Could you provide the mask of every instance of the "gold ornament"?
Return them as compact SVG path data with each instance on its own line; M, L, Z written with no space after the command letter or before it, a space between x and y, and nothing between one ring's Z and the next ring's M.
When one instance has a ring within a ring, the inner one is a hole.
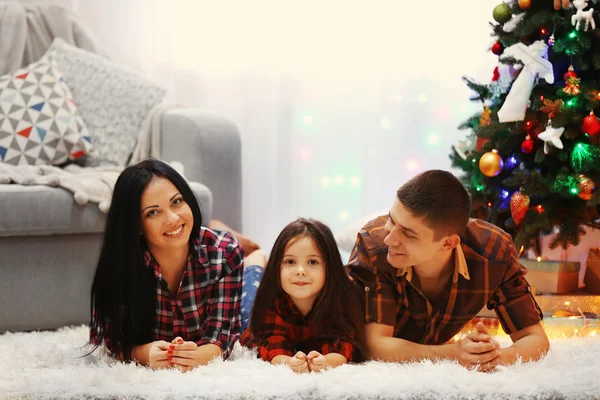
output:
M587 201L591 199L595 188L595 184L593 180L583 175L579 175L579 181L577 186L578 190L578 196L582 199Z
M481 171L485 176L492 177L497 176L502 170L503 166L503 160L495 149L490 152L488 152L481 156L479 163L479 167Z
M518 0L518 4L521 9L525 9L524 10L529 8L531 4L531 0Z

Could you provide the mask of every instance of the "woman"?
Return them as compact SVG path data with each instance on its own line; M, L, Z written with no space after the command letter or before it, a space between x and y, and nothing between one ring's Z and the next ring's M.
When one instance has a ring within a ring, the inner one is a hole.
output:
M175 367L185 371L207 363L215 357L228 357L241 332L241 319L248 319L248 315L240 317L240 306L244 273L244 251L232 234L203 227L199 203L186 181L173 169L161 161L147 160L125 169L117 180L107 220L103 243L91 291L91 310L90 343L96 348L104 343L111 354L122 360L133 360L153 368ZM264 266L266 257L260 250L248 258ZM255 280L261 278L256 273L257 267L248 268Z

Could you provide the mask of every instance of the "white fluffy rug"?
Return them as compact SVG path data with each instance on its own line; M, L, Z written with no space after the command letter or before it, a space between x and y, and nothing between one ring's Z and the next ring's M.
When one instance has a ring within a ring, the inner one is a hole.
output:
M243 399L381 399L400 399L417 398L434 399L457 398L480 399L546 398L557 399L600 399L600 337L555 340L547 357L539 362L505 367L496 372L487 374L470 371L450 362L401 364L388 364L373 362L361 365L348 365L318 374L297 375L284 367L270 365L256 359L253 352L237 346L231 361L218 361L185 374L174 370L153 371L147 368L115 362L99 355L83 358L78 357L87 337L87 328L65 328L55 332L9 333L0 336L0 398L120 398L164 399L168 398Z

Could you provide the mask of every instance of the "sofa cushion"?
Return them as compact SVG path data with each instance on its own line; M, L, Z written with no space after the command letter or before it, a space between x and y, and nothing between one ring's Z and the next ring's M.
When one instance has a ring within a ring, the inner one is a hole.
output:
M85 166L113 165L125 166L136 144L143 121L153 107L161 102L166 92L164 88L146 79L138 73L96 54L74 47L58 37L47 53L56 61L73 93L79 107L79 111L89 130L94 150L92 155L84 159Z
M82 157L91 151L90 138L86 126L78 112L72 94L54 60L45 56L38 61L12 74L0 76L0 162L16 165L34 165L43 164L58 165Z
M60 188L44 186L26 186L14 184L0 184L0 237L63 234L103 233L105 222L105 214L101 213L96 204L79 205L74 201L72 193ZM191 182L190 186L199 199L203 215L203 224L207 224L212 215L213 202L211 190L199 183Z

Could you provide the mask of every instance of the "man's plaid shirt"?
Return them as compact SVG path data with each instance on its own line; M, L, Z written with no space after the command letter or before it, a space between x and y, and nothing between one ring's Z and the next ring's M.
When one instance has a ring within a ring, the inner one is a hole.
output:
M363 290L367 323L378 323L394 327L394 336L417 343L426 344L443 344L452 338L485 306L495 311L506 333L510 334L541 322L542 313L533 296L529 285L525 278L526 270L520 263L511 236L495 226L480 220L472 219L454 252L455 262L454 274L440 300L435 304L431 304L420 291L411 267L401 270L392 267L387 260L388 247L383 242L386 235L385 226L388 216L382 216L367 223L359 233L347 267L348 273Z

